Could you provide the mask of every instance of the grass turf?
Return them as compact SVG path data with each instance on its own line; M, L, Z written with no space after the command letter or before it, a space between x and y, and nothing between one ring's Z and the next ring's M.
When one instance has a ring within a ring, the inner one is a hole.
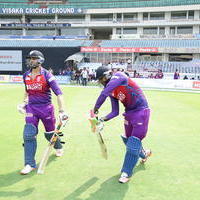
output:
M91 133L88 118L88 112L93 106L97 97L101 90L98 88L64 87L63 88L67 110L70 116L70 120L65 130L66 136L65 155L61 158L55 158L53 154L50 156L46 170L45 175L37 175L35 171L31 175L23 176L19 175L19 172L23 166L22 134L24 123L23 115L17 114L16 105L21 102L23 95L24 87L20 85L0 85L0 91L1 95L0 104L1 134L1 143L0 150L1 154L0 167L0 200L34 200L38 199L45 200L126 200L134 199L141 200L195 200L199 198L200 192L199 188L200 182L200 158L199 160L200 150L199 146L200 140L200 130L199 126L200 112L200 94L154 91L145 91L147 97L152 110L148 136L143 142L144 146L152 149L153 155L145 165L137 165L134 176L128 184L120 184L117 182L125 150L125 148L119 136L123 131L123 118L120 116L105 124L103 136L108 149L108 160L104 160L101 156L96 136ZM38 148L36 158L38 163L47 143L43 136L44 128L40 123L40 132L38 136ZM106 101L105 105L103 105L100 113L102 116L110 111L110 102ZM122 106L120 111L123 112ZM55 103L55 96L53 100Z

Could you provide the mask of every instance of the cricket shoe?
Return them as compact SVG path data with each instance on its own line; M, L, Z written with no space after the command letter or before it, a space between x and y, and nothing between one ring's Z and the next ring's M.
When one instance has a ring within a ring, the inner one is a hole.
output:
M62 149L56 149L55 155L57 156L55 157L62 157L64 153L64 150Z
M31 172L37 168L34 168L32 167L28 164L26 165L25 166L20 172L21 175L26 175L30 173Z
M147 161L148 158L152 155L152 151L150 149L146 149L148 150L145 150L145 155L147 156L143 159L141 159L140 163L143 164Z
M128 176L128 174L124 172L122 172L122 173L118 181L120 182L118 183L127 183L130 179Z

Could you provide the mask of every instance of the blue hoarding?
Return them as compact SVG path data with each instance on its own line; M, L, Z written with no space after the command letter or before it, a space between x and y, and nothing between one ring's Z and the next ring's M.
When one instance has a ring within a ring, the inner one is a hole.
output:
M79 8L0 8L0 14L31 14L49 14L78 14L83 13L83 9Z

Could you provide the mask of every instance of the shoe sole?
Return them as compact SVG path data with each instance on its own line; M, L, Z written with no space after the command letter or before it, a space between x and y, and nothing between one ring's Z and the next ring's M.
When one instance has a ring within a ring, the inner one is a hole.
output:
M125 180L127 181L122 181L118 180L119 183L123 184L129 182L130 179Z

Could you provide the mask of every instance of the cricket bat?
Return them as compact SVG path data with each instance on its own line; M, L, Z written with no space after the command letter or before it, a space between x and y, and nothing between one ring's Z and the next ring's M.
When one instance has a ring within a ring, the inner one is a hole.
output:
M59 123L49 143L42 156L37 172L37 174L44 174L44 172L49 156L54 145L59 136L58 135L59 131L62 126L62 123Z
M98 119L94 113L93 114L93 110L90 111L90 116L91 118L89 120L91 124L91 128L92 132L96 133L97 138L99 143L102 155L103 158L106 159L108 158L107 152L107 148L104 142L103 138L101 134L101 131L98 126Z

